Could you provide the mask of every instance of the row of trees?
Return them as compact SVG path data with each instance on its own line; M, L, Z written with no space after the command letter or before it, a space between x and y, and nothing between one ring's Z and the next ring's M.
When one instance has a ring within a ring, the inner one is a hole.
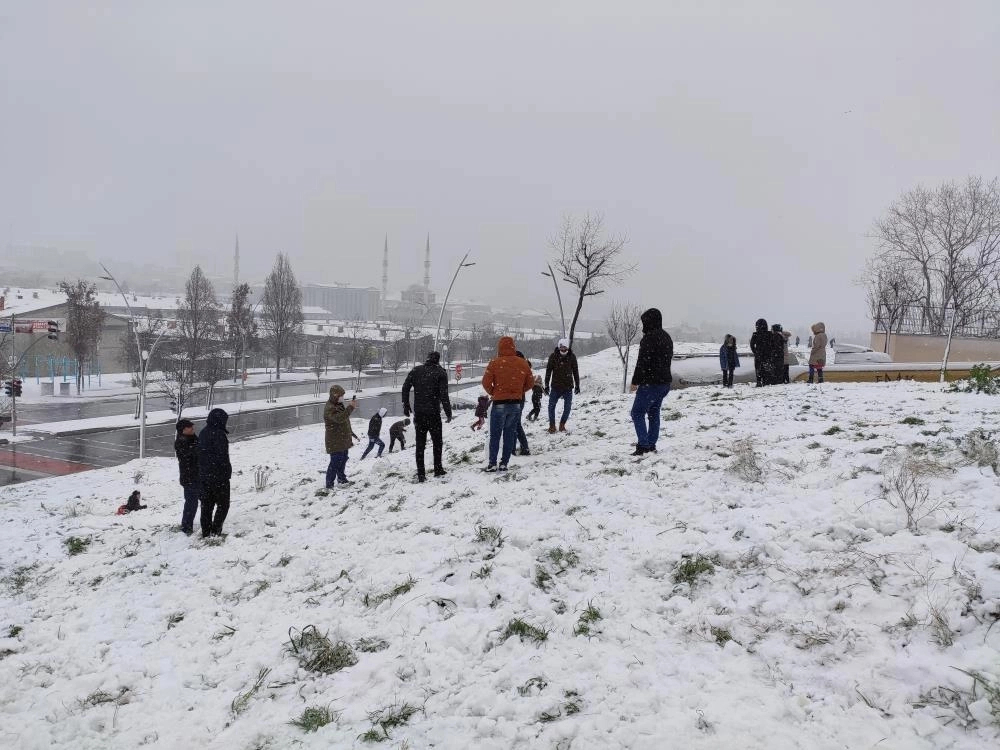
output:
M870 312L876 331L884 331L887 351L890 335L899 332L905 321L920 332L947 337L941 369L942 381L946 371L955 330L974 325L980 335L993 336L1000 334L1000 182L970 176L962 183L947 182L934 189L919 187L904 193L876 223L874 232L878 248L868 264L864 278Z

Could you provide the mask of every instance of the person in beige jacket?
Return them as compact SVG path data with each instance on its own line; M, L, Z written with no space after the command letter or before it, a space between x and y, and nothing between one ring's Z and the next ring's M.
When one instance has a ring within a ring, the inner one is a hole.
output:
M818 382L823 384L824 380L823 369L826 363L826 351L828 340L825 330L825 325L822 321L812 325L811 329L813 333L813 337L809 360L809 369L808 384L814 383L814 372L818 374Z

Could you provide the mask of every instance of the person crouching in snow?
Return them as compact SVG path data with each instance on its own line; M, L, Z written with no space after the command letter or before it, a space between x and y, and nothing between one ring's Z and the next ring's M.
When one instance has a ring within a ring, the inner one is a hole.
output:
M147 508L149 506L140 504L141 498L141 494L138 490L134 490L130 495L125 505L119 506L117 513L119 515L123 515L133 511Z
M368 431L369 445L360 457L364 460L376 444L379 448L376 457L381 457L384 449L385 445L380 436L382 421L387 412L387 408L383 407L370 419Z
M401 451L405 449L405 428L411 424L410 418L395 422L390 428L390 440L388 452L391 453L396 442L399 442Z
M722 371L723 387L728 388L733 388L734 370L740 367L740 363L736 345L736 340L733 335L727 334L724 339L724 343L720 348L720 366Z
M472 423L471 430L481 430L483 426L488 413L490 402L489 396L481 395L477 400L477 405L475 411L476 420Z

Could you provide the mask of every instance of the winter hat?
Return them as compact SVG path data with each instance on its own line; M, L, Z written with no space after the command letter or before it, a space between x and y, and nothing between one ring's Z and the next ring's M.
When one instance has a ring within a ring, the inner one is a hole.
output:
M782 328L781 324L777 323L774 323L771 327L772 332L781 333L783 329Z
M427 354L426 362L430 364L439 364L440 360L440 355L437 351L433 351Z
M344 396L346 392L343 387L338 384L335 384L330 387L329 392L330 396L330 400L335 400L340 398Z
M560 338L557 345L558 348L562 348L564 347L568 349L569 347L569 340L566 338Z
M380 417L384 417L387 413L388 409L386 407L382 407L378 410L378 414Z
M193 427L194 425L192 421L187 419L181 419L176 424L176 430L178 434L182 433L186 429L189 427Z

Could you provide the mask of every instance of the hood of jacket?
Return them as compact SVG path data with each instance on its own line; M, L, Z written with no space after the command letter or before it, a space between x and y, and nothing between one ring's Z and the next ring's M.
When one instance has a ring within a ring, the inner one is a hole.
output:
M498 356L516 356L516 346L513 338L509 336L504 336L499 339L498 346Z
M643 328L643 333L648 333L662 328L662 314L657 308L650 308L641 314L641 320Z
M822 333L825 333L825 325L823 322L819 322L812 325L811 328L812 332L814 335Z
M388 409L385 407L381 407L378 411L378 416L383 417L387 414Z
M768 325L766 319L761 318L756 321L755 328L756 332L766 332L768 329Z
M329 389L330 401L335 401L335 400L343 397L346 393L343 387L337 384L333 384Z
M227 412L220 408L214 408L209 413L206 422L207 426L219 428L225 431L229 416Z
M433 351L428 353L425 361L427 365L428 364L438 365L440 362L440 352Z

